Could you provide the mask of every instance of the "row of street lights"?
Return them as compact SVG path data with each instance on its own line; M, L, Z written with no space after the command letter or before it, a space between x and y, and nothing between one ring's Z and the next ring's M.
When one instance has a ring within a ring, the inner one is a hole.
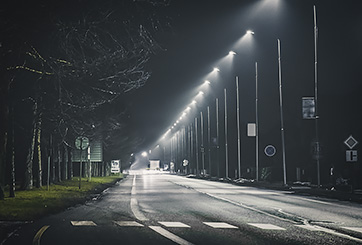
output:
M206 174L205 171L205 158L204 135L204 116L202 111L200 111L200 138L201 142L199 142L198 135L198 115L194 120L194 132L191 124L188 128L188 133L190 144L189 148L190 152L189 156L196 155L196 175L200 175L199 166L199 152L201 152L202 175ZM282 87L281 52L281 43L279 39L277 40L278 54L278 71L279 93L280 119L280 128L282 148L283 178L284 185L287 184L286 165L285 138ZM255 133L251 136L255 136L255 179L259 181L259 129L258 106L258 63L255 61ZM239 81L239 79L236 75L236 102L237 106L236 110L237 126L237 177L241 179L241 163L240 114ZM317 36L316 9L314 5L314 19L315 67L315 125L317 146L319 150L318 141L318 116L317 97L318 93L317 72ZM229 179L229 160L228 137L228 121L227 98L227 91L224 87L224 122L225 152L225 177ZM176 122L169 128L162 138L165 139L172 133L185 117L191 113L192 106L197 104L197 98L204 95L204 91L200 91L187 108L182 113ZM219 161L220 152L219 139L220 141L219 122L219 100L217 97L215 101L216 113L216 159ZM210 110L210 106L207 106L207 129L208 151L208 168L211 175L211 149ZM175 137L177 137L176 142L178 145L179 137L179 130L174 135L170 137L171 159L172 162L174 157L173 150L179 146L175 146ZM318 186L320 185L319 160L317 156L317 166ZM185 136L185 126L182 135L182 152ZM254 35L254 31L248 30L245 35ZM215 66L212 73L217 73L221 70ZM233 51L229 51L230 57L237 54ZM204 80L204 84L209 85L212 83L208 80ZM219 178L219 163L217 165L217 171ZM193 139L193 135L195 135L195 140ZM194 140L195 146L193 144Z

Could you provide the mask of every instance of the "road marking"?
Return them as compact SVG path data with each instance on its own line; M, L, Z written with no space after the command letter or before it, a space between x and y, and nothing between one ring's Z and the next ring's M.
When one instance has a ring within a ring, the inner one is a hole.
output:
M149 228L153 230L163 236L178 244L183 245L191 245L193 244L176 235L166 230L159 226L149 226Z
M238 227L234 226L224 222L202 222L206 225L211 226L209 227L220 229L218 228L226 229L224 228L228 229L229 228L234 229L238 229Z
M140 211L137 199L135 198L131 198L131 210L136 218L137 219L140 221L148 221L149 219Z
M114 223L115 223L119 226L126 227L124 226L129 227L143 227L144 225L139 223L135 221L114 221Z
M294 225L297 227L309 230L310 231L323 231L318 227L312 225L306 224L304 225Z
M181 222L157 222L163 225L164 226L168 227L183 228L191 228L190 226L185 224Z
M268 230L286 230L286 229L275 225L262 223L247 223L250 225L261 229Z
M35 245L40 245L41 235L42 237L43 233L51 226L43 226L36 234L34 237L33 242L32 244Z
M98 226L92 221L71 221L71 224L74 226Z
M357 232L362 233L362 228L360 227L342 227L342 228L353 231Z

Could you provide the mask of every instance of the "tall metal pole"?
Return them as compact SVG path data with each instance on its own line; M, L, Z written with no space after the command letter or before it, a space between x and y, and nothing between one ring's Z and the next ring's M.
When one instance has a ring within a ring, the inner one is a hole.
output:
M202 169L202 173L205 174L205 156L204 139L204 129L203 114L201 110L200 115L200 121L201 127L200 125L201 137L201 153Z
M79 172L80 170L79 177L79 189L81 189L81 185L82 171L82 152L83 148L82 150L83 146L83 137L81 137L80 140L80 165Z
M197 120L197 116L195 119L195 135L196 139L195 137L196 140L195 145L196 143L195 147L196 153L196 175L199 176L199 156L198 151L199 153L198 137L198 133Z
M211 107L207 106L207 118L208 124L207 122L208 126L208 160L209 174L211 177L211 134L210 117L210 108Z
M220 165L219 167L220 161L220 156L219 135L219 101L217 97L216 99L216 152L217 170L217 176L220 177Z
M280 41L278 38L278 58L279 78L279 96L280 108L281 128L282 149L283 165L283 182L285 186L287 185L286 166L285 146L285 141L284 124L283 107L282 88L282 82L281 63L281 48Z
M318 188L320 185L320 151L319 134L318 119L319 121L318 106L318 80L317 63L318 65L317 58L317 41L318 33L317 22L316 11L316 7L314 4L314 56L315 60L314 64L315 76L315 121L316 141L316 149L317 157L316 155L317 164L317 168Z
M236 83L237 101L237 132L238 152L238 177L240 180L241 176L241 150L240 133L240 113L239 96L239 80L237 75L236 77Z
M229 171L228 166L229 168L228 163L228 132L227 128L228 129L227 111L227 99L226 88L224 88L224 97L225 115L225 148L225 172L225 177L228 178L228 173Z
M192 160L192 165L194 165L194 150L193 135L194 131L193 133L193 126L191 122L190 129L190 151L191 157L190 157ZM189 171L190 169L192 173L191 163L189 169Z
M256 154L256 181L260 180L259 179L259 136L258 114L258 69L257 62L255 62L256 81L256 97L255 101L256 117Z

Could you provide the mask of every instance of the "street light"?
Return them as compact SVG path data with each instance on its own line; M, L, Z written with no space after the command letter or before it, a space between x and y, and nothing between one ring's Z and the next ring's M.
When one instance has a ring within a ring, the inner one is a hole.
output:
M213 72L219 72L221 70L219 68L215 67L214 69L213 67Z
M236 55L236 52L233 51L229 51L229 55Z
M247 32L245 33L253 35L256 34L251 30L247 30Z

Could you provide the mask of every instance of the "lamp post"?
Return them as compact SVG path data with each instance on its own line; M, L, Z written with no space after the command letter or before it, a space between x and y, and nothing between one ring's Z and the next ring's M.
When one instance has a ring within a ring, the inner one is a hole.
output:
M216 103L216 152L217 170L217 176L220 177L220 165L219 167L220 161L220 156L219 135L219 101L217 97L215 101Z
M208 158L209 172L210 177L211 175L211 135L210 118L210 108L211 107L207 106L207 118L208 132L207 130L208 134Z
M278 61L279 85L279 96L280 108L281 128L282 147L283 167L283 182L285 187L287 184L286 169L286 165L285 146L285 142L284 123L283 108L282 89L282 83L281 64L281 54L280 41L278 38Z
M240 113L239 96L239 80L237 75L236 77L236 83L237 101L237 134L238 158L238 177L240 180L241 176L241 152L240 133Z
M199 153L198 136L198 130L197 123L198 125L197 121L198 121L196 116L195 121L195 136L196 142L195 142L196 158L196 175L199 176L199 155L198 151Z
M255 80L256 88L255 107L255 115L256 123L255 121L256 127L255 125L256 135L256 142L255 140L256 148L256 181L259 181L259 140L258 115L258 69L257 62L255 62Z
M228 178L228 170L229 172L228 166L229 168L228 159L228 127L227 110L227 97L226 88L224 88L224 99L225 113L224 111L225 117L225 124L224 122L225 130L225 177Z
M314 6L314 68L315 78L314 76L315 84L315 122L316 142L316 151L317 171L317 183L319 188L320 186L320 151L319 134L318 119L319 121L318 102L318 74L317 70L318 66L317 53L317 34L318 30L317 23L316 10L316 6Z
M200 111L200 123L201 139L201 153L202 169L202 173L204 176L205 172L205 156L204 139L204 126L203 117L203 113L204 112Z

